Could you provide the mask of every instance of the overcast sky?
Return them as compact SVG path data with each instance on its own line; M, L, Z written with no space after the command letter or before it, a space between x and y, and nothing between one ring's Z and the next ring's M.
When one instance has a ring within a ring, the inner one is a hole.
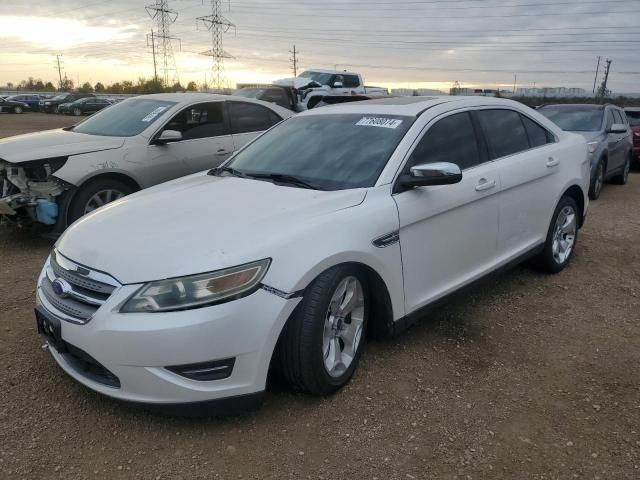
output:
M612 59L609 87L616 92L640 92L640 0L514 0L508 1L486 0L232 0L223 2L224 15L237 26L224 36L224 49L236 58L225 60L228 82L263 82L291 75L289 51L294 43L300 52L300 68L345 68L363 73L367 84L448 89L457 80L464 86L512 88L516 73L518 86L564 86L592 89L597 56ZM75 81L104 82L153 76L153 60L145 38L154 25L144 7L156 0L58 0L54 3L48 0L0 0L0 86L32 76L55 82L54 53L62 54L64 72ZM210 73L211 59L197 53L211 48L209 34L197 30L195 18L211 12L210 2L198 0L170 0L170 7L178 11L178 19L171 27L171 32L182 40L174 46L180 80L203 82Z

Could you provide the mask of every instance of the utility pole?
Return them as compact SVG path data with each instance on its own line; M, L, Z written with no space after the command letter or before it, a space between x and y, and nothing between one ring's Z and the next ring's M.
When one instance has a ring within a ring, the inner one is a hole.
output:
M153 59L154 73L154 79L157 85L158 81L157 67L156 54L156 41L154 37L154 32L152 28L150 35L147 36L147 46L151 46L152 50Z
M514 80L513 93L515 96L516 90L517 78L517 74L514 74Z
M212 48L200 54L212 57L212 74L210 79L216 89L222 90L225 84L224 71L224 58L234 58L223 49L223 34L227 33L231 28L235 28L235 25L225 18L222 14L221 0L210 0L211 4L211 15L196 18L196 22L197 26L201 26L211 33L211 40Z
M606 97L607 93L607 85L610 68L612 61L608 59L605 62L604 78L598 90L598 94L597 97L601 100L602 100Z
M597 65L594 80L593 88L592 93L595 95L596 84L598 76L599 71L599 67L601 59L601 56L598 56L597 59Z
M289 53L291 53L292 57L290 58L294 77L297 77L298 55L300 53L296 49L295 43L293 46L293 50L291 51L290 49Z
M60 54L56 54L56 68L58 72L59 78L59 86L62 91L63 86L62 73L62 72L60 60Z
M170 82L174 82L178 80L177 68L172 43L174 41L180 42L179 38L170 35L170 25L176 21L178 14L175 10L169 9L168 0L156 0L154 4L149 5L145 7L149 15L156 23L156 31L152 38L153 51L155 52L156 48L155 40L159 43L157 44L161 58L162 80L163 86L169 86ZM154 55L154 65L155 63L155 53Z

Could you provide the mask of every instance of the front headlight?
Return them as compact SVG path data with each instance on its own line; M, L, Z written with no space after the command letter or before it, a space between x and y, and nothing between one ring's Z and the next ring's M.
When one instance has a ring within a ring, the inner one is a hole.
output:
M202 307L225 301L231 301L250 294L259 285L267 271L271 261L269 258L254 262L213 272L171 279L162 280L148 283L135 293L125 302L120 311L124 313L155 312L167 312Z
M597 142L589 142L587 143L588 147L588 152L590 153L594 153L598 146L599 142L595 141Z

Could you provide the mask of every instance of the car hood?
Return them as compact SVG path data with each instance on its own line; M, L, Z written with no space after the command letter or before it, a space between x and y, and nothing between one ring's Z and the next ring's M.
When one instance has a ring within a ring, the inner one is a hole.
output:
M318 217L360 204L365 198L366 190L362 189L327 192L276 185L270 182L232 177L217 177L201 173L160 185L114 202L75 222L58 241L57 247L61 254L80 264L108 273L124 284L139 283L212 271L241 264L275 255L274 250L291 238L297 229L304 229L308 222L318 221Z
M92 135L78 133L61 129L45 131L0 139L0 159L13 163L17 163L49 158L74 155L119 148L124 144L124 138Z

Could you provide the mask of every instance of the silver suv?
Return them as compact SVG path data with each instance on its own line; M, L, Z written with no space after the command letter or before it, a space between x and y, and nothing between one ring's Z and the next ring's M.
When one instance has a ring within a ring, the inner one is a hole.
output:
M604 182L610 180L618 184L626 184L630 168L632 156L632 132L625 114L622 109L614 105L565 104L543 105L537 110L551 120L564 130L580 134L588 141L588 149L591 165L591 181L589 193L590 198L594 200L600 196Z

